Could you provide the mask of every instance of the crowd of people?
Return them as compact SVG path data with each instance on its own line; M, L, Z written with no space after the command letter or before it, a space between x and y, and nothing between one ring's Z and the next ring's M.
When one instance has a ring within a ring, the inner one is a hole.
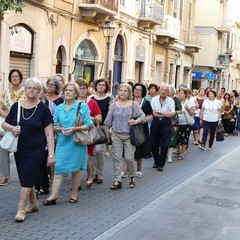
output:
M89 189L93 183L102 184L104 179L104 160L111 152L113 163L113 182L109 190L117 190L123 188L122 177L129 177L129 188L134 188L136 184L135 177L144 177L142 159L153 157L153 167L162 172L167 161L172 164L174 152L179 160L184 160L189 144L190 134L193 133L193 144L201 150L205 150L208 143L208 150L212 150L218 127L223 126L226 137L240 128L239 113L239 94L235 89L227 93L225 87L217 92L209 87L190 90L184 85L180 85L177 89L166 84L159 86L153 83L147 85L140 83L122 83L118 86L115 97L111 92L108 81L100 78L90 85L83 79L79 79L74 82L64 83L64 77L60 74L50 77L44 84L36 78L28 78L22 85L23 77L21 71L17 69L12 69L9 74L10 88L4 91L0 99L0 117L4 119L1 127L15 136L19 136L18 149L14 156L21 186L18 208L15 220L23 223L27 213L35 212L39 210L38 196L51 193L43 203L46 207L57 203L61 186L65 175L72 174L71 192L68 203L76 203L83 184ZM73 133L89 129L94 125L105 127L109 137L109 143L84 146L73 142ZM0 186L7 185L10 178L10 171L9 152L0 147ZM137 146L132 146L130 136L130 125L143 124L143 129L146 137L144 142ZM20 130L16 125L18 103L21 107ZM76 126L76 115L77 111L81 115L83 123L81 126ZM82 171L87 171L87 180L82 180ZM71 161L69 161L69 153L71 153ZM0 134L0 140L4 135Z

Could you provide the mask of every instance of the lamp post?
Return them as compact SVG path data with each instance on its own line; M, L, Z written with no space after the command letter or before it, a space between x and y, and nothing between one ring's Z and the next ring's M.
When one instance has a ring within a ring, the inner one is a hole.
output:
M103 32L104 36L106 39L106 43L107 47L106 52L106 59L105 76L106 81L109 77L109 54L111 39L114 35L115 27L111 22L110 20L107 20L105 24L104 26L103 24Z

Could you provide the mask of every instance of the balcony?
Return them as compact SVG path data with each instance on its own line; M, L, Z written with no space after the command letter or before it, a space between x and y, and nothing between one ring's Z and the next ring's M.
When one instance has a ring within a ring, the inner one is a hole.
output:
M139 28L140 27L150 29L154 28L155 25L159 25L162 24L163 20L164 7L163 4L158 3L153 0L149 2L148 2L144 0L137 0L136 5L136 13L138 17Z
M224 68L228 67L230 63L230 59L228 54L219 54L217 58L216 65L217 68Z
M201 45L202 36L201 34L195 31L191 31L189 29L186 33L185 46L186 52L193 53L198 53L201 48L202 43Z
M222 33L230 33L232 29L232 20L230 18L226 17L221 17L219 20L219 22L218 31Z
M155 33L157 37L157 41L161 44L165 43L172 44L176 41L179 40L180 34L180 20L170 15L164 15L164 17L162 25L158 26L156 26Z
M118 0L80 0L79 5L80 10L81 8L81 16L87 18L95 18L95 21L104 21L111 16L117 16L118 14Z

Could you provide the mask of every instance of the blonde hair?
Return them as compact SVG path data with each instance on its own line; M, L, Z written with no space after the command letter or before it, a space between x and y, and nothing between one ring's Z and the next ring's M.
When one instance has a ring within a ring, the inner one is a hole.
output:
M132 98L132 87L127 83L123 83L119 85L117 92L118 98L119 96L119 92L121 88L125 87L127 90L129 95L128 96L128 100L131 100Z
M74 82L67 82L69 83L65 83L63 87L63 94L68 86L73 86L75 91L77 95L75 98L76 99L78 99L80 92L78 84Z

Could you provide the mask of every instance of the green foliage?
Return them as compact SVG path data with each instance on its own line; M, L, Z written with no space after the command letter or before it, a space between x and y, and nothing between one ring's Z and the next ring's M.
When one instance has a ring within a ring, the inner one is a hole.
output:
M15 13L22 13L23 9L25 5L24 1L22 0L0 0L0 20L4 18L3 17L6 11L15 11Z

